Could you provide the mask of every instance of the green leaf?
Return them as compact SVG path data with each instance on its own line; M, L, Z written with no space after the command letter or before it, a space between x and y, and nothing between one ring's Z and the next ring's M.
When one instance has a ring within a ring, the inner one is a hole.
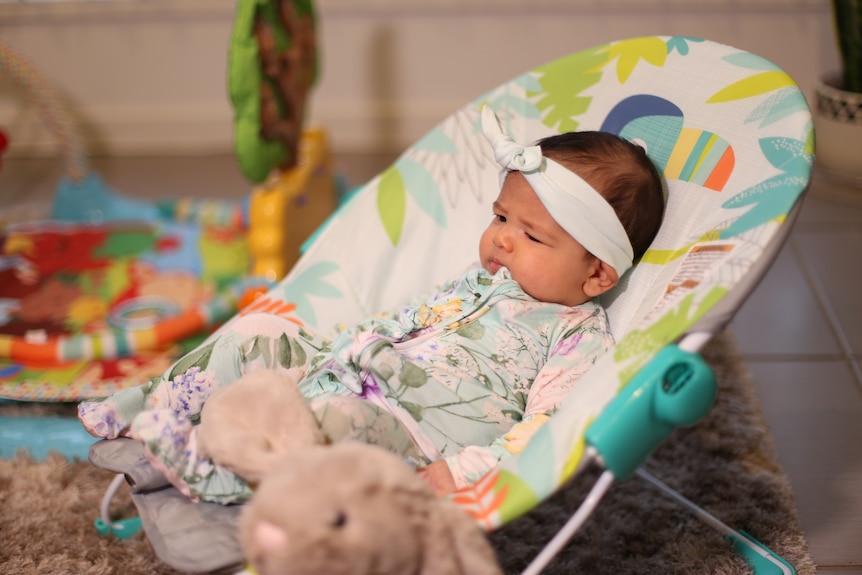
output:
M391 379L394 375L394 369L389 365L384 364L380 364L373 367L373 373L376 378L380 380L387 380Z
M328 275L337 271L339 267L337 263L329 261L323 261L314 264L302 272L291 281L281 285L282 292L284 300L294 302L296 306L296 312L299 317L312 325L316 325L316 315L309 295L325 298L340 298L344 296L339 289L323 278Z
M402 384L409 387L420 387L426 383L428 378L426 371L410 361L404 361L399 375L399 379Z
M746 123L760 121L759 127L765 127L781 120L786 117L798 112L808 112L808 104L804 97L799 90L794 87L788 87L777 91L770 97L765 99L762 103L758 105L746 119Z
M603 45L591 50L582 51L556 60L536 69L542 92L528 92L528 96L540 96L535 106L539 110L546 113L542 121L545 125L562 133L575 130L580 123L572 118L583 114L592 102L592 97L579 97L578 94L597 84L602 76L602 68L609 62L608 45Z
M174 366L170 373L171 380L178 375L186 372L193 367L198 367L203 371L208 365L216 341L213 342L189 353L180 359Z
M257 336L252 340L252 344L250 349L244 356L244 361L249 363L253 361L261 355L261 351L259 339L259 336Z
M390 166L381 176L377 192L377 202L378 212L385 230L393 246L397 246L403 228L406 211L406 193L404 181L398 169L394 166Z
M445 207L437 183L430 172L422 163L407 157L403 157L395 163L404 182L406 190L420 208L442 228L446 228L446 216Z
M757 55L746 52L739 52L737 53L728 55L722 58L724 60L736 66L760 71L775 70L779 69L775 64Z
M644 330L632 330L614 347L614 359L617 364L627 360L628 364L620 373L620 380L623 385L636 375L642 366L652 358L659 349L675 339L707 313L711 309L727 294L729 288L722 286L712 286L707 293L689 293ZM695 303L695 297L699 298L699 303Z
M291 338L288 338L286 334L282 334L276 342L276 353L278 364L290 369L292 361Z
M297 340L291 337L290 342L291 351L294 363L290 367L302 366L306 365L307 359L307 354L305 350Z
M688 43L695 43L704 42L704 39L682 36L674 36L667 40L667 52L669 54L675 50L682 56L688 55L689 51Z
M276 342L276 357L279 365L289 369L294 367L306 365L307 355L305 350L299 342L295 338L282 334Z
M475 341L480 339L485 335L486 330L482 324L478 321L474 321L457 329L458 334L464 337Z
M809 153L805 142L788 138L771 137L763 138L759 141L762 152L771 165L781 170L781 174L768 178L730 198L722 204L723 208L730 209L753 206L736 220L720 234L722 238L729 238L754 228L774 219L785 217L790 211L808 182L814 158Z
M610 59L619 58L617 65L617 76L620 84L624 84L640 61L643 60L655 66L660 67L664 65L668 52L667 45L662 39L655 37L645 37L617 42L609 48Z
M400 404L411 416L415 421L420 422L423 418L423 406L410 402L405 401L401 401Z
M707 100L707 103L720 103L743 99L763 94L796 85L794 81L789 75L782 71L766 71L754 75L734 83L722 89Z

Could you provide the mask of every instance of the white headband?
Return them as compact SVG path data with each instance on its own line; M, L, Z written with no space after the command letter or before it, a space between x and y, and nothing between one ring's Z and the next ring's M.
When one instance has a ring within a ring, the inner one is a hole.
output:
M633 250L629 239L613 208L597 191L575 173L543 155L540 146L524 146L515 142L502 128L494 111L487 105L482 110L482 127L485 136L491 144L497 161L503 169L501 176L501 185L508 171L520 171L548 211L559 225L588 251L602 261L611 265L620 277L632 266Z

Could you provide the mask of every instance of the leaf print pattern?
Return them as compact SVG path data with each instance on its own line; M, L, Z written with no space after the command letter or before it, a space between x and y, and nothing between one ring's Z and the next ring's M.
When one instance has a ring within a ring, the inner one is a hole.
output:
M397 246L402 232L406 210L406 192L404 180L398 166L394 165L383 172L377 190L377 207L381 222L393 246Z
M314 305L310 296L317 298L334 299L342 298L344 294L332 283L324 278L339 270L338 264L332 261L318 261L282 282L278 288L270 293L270 297L278 289L285 302L292 302L295 306L296 315L301 320L312 326L318 326Z
M608 52L611 61L617 59L616 73L620 84L625 84L638 64L642 61L657 67L664 66L668 53L668 46L662 39L655 37L644 37L618 42L610 45Z
M538 81L542 88L542 92L527 92L530 97L538 97L534 100L537 109L544 114L542 123L560 133L575 131L580 124L575 118L585 113L593 98L579 95L599 83L602 77L602 69L610 60L610 54L606 45L556 60L537 69Z
M700 301L696 301L698 294L692 293L683 298L679 303L644 329L636 329L629 332L614 348L614 358L617 363L626 365L620 371L620 380L624 386L658 350L672 342L683 333L685 329L696 322L726 295L727 288L718 286L711 289Z
M674 51L678 52L680 56L685 56L689 54L690 47L689 43L703 43L704 39L689 37L682 37L676 36L668 39L667 42L667 51L669 55Z
M752 206L750 210L741 216L721 234L722 238L733 237L776 218L783 218L798 200L798 191L808 180L814 159L807 151L805 142L786 138L765 138L760 140L761 151L771 165L778 169L781 173L744 190L723 204L723 208L729 209Z

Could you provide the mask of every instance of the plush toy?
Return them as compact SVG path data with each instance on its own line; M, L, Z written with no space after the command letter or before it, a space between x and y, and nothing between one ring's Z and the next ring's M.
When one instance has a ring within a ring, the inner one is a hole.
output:
M202 409L197 439L201 453L257 486L250 503L244 508L240 529L244 555L259 575L422 575L501 575L494 552L479 526L462 510L446 498L437 498L423 479L399 457L380 447L350 440L328 444L314 413L297 387L302 371L256 370L213 392Z
M502 575L494 551L479 527L467 514L448 499L436 497L412 468L396 456L378 447L353 441L347 441L327 446L314 446L297 450L286 456L266 475L242 513L240 524L241 543L247 560L259 575L465 575Z
M258 483L267 472L281 457L298 449L325 442L325 437L307 403L300 393L297 384L303 373L299 369L285 373L262 369L248 373L233 383L219 388L208 398L202 410L198 434L198 443L201 454L232 471L252 484Z

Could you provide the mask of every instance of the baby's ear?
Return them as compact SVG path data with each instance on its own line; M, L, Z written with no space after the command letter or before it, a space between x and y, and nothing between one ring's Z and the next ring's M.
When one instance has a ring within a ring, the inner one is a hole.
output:
M595 257L594 264L591 269L591 272L584 285L584 293L590 298L596 297L606 292L615 286L619 282L619 277L616 271L613 267L601 260Z

